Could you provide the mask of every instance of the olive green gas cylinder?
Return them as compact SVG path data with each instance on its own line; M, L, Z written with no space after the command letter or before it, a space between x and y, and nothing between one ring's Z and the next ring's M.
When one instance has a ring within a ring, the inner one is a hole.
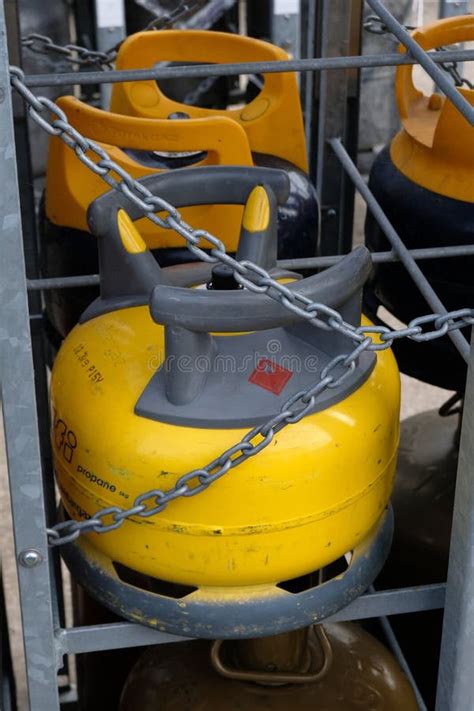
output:
M334 711L416 711L418 707L412 688L394 658L380 642L358 625L351 623L333 623L260 639L208 643L199 641L153 647L144 653L131 672L123 690L119 711L273 711Z

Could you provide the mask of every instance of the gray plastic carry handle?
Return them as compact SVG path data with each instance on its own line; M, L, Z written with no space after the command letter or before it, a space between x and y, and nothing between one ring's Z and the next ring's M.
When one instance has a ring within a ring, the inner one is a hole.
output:
M80 317L83 321L115 308L120 308L147 301L154 287L159 283L187 284L191 273L174 274L168 282L166 270L162 270L149 249L138 253L129 253L123 245L116 217L120 209L124 209L133 221L143 217L143 211L121 193L112 190L93 201L88 210L88 222L90 230L98 239L100 274L100 298ZM285 171L266 168L230 166L210 166L208 167L179 169L149 176L140 180L151 192L178 208L188 206L214 204L245 204L253 188L259 184L265 185L272 196L273 204L285 204L289 194L289 178ZM199 272L200 267L195 265L193 270ZM276 243L276 226L274 237Z
M139 180L151 192L177 208L215 204L230 205L244 205L252 189L257 185L267 185L273 192L279 205L284 205L289 196L290 184L286 171L270 168L231 166L204 166L206 167L176 169L148 176ZM87 217L90 232L97 237L108 237L114 230L116 223L116 213L120 208L125 210L134 222L143 217L143 211L124 195L113 189L97 199L89 206Z
M151 299L150 310L153 318L157 323L173 327L179 327L196 332L234 332L263 330L294 325L304 319L269 297L246 290L213 292L208 290L190 289L161 284L154 288ZM331 307L338 308L350 301L361 289L370 274L371 266L370 252L362 245L349 254L337 264L323 272L302 280L289 283L286 285L292 292L301 294L312 300L321 302Z

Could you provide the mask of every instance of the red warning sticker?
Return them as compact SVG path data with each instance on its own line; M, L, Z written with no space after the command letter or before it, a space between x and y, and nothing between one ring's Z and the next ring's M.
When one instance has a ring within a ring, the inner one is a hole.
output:
M280 394L293 374L290 370L286 369L267 358L261 358L256 367L249 378L250 382L271 392L276 395Z

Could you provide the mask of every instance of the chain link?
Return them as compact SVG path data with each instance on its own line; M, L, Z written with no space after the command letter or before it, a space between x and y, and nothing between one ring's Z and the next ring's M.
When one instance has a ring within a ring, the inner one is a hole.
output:
M117 55L118 45L105 52L89 49L85 47L70 43L65 45L56 44L50 37L37 33L32 33L21 39L21 46L37 54L50 55L58 55L64 60L74 65L98 67L104 69L112 69Z
M398 43L398 40L389 29L383 21L378 15L368 15L363 24L364 30L372 34L379 35L393 35ZM410 32L418 29L415 26L403 25L404 29Z
M193 0L189 1L183 1L171 12L161 15L151 22L145 27L145 31L154 30L160 30L168 28L177 22L184 19L196 9L200 7L204 4L203 0Z
M465 86L470 89L474 89L474 83L460 74L458 67L458 62L454 61L440 63L438 64L444 71L450 75L456 88ZM385 24L381 18L376 15L371 15L366 18L363 26L366 31L372 34L379 35L387 35L392 36L397 43L398 39ZM415 26L403 25L404 29L410 32L419 29ZM448 47L440 46L435 49L438 51L447 51Z
M198 106L201 99L216 83L218 81L218 77L211 77L213 76L205 78L199 82L195 89L189 92L184 96L183 103L190 106Z
M112 69L122 42L104 52L91 49L71 43L60 45L54 42L50 37L37 33L31 33L21 39L21 46L37 54L60 56L65 61L73 65L94 67L102 69ZM189 2L183 1L172 11L161 15L147 25L143 31L161 30L169 28L174 24L186 17L197 8L202 5L202 0L193 0Z
M150 191L113 160L101 146L80 134L69 122L65 113L51 100L36 96L25 86L23 73L18 67L11 67L11 84L25 100L31 118L46 131L60 139L74 151L79 160L114 189L122 193L143 211L145 216L160 227L174 230L183 237L189 250L203 261L214 263L219 262L232 268L236 281L250 291L268 296L316 327L336 331L346 337L353 346L351 351L336 356L322 369L316 382L309 388L294 394L281 406L280 412L265 423L252 429L240 440L204 467L190 471L179 477L174 486L167 490L154 489L140 494L129 508L108 507L81 521L69 520L58 523L47 531L50 546L57 546L72 542L86 532L103 533L117 529L128 519L134 517L148 518L161 512L175 499L199 494L229 471L250 459L268 446L276 434L286 427L298 423L313 410L317 397L327 389L339 387L354 371L364 352L385 350L396 340L405 337L421 342L441 337L449 331L474 325L474 309L466 308L444 314L431 314L414 318L404 329L394 330L384 326L355 326L345 321L338 311L295 292L274 280L264 268L249 261L239 262L227 253L221 240L203 230L195 229L185 222L176 208ZM46 111L53 116L48 120L44 115Z
M458 62L454 61L446 62L440 63L441 68L450 75L456 87L461 87L465 86L470 89L474 89L474 83L465 77L460 74L458 67ZM441 46L436 48L439 51L447 51L447 48Z

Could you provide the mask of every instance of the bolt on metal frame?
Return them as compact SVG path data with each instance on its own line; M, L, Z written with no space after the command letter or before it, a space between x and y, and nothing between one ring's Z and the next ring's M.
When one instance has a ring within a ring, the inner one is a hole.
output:
M5 15L11 2L0 0L0 176L4 187L0 196L0 228L3 250L0 265L1 324L0 353L0 378L18 570L31 711L54 711L60 708L56 677L63 655L183 640L128 622L65 629L59 622L57 579L53 572L54 553L46 547L47 501L54 489L51 472L43 472L38 422L27 291L58 287L58 280L26 279L22 234L22 218L16 168L13 113L10 87ZM474 684L470 667L474 652L474 608L474 566L472 541L474 536L474 419L472 404L474 396L474 349L469 353L465 339L459 333L456 345L470 365L469 370L448 578L448 583L388 591L369 591L330 619L341 620L381 617L390 645L406 669L406 664L391 634L387 616L444 607L446 601L437 711L455 711L474 707ZM115 72L86 72L26 77L27 86L33 87L48 85L99 84L123 80L188 76L212 76L251 72L288 71L319 72L318 78L337 68L343 91L347 95L348 71L363 67L420 63L470 124L474 126L474 109L454 87L436 63L447 60L474 61L474 51L424 52L378 0L365 1L409 50L405 55L347 56L313 58L286 62L229 64ZM392 252L379 254L375 261L401 259L436 313L445 310L414 261L419 258L473 253L474 247L456 247L433 250L407 250L370 193L340 139L344 127L326 120L328 90L320 92L318 109L317 156L333 155L371 208L392 245ZM327 266L338 259L337 254L305 260L292 260L284 266ZM321 190L334 164L333 156L328 164L319 163L318 184ZM61 286L96 283L96 277L62 278ZM318 16L328 21L330 0L319 0L308 5L317 5ZM333 251L341 252L342 241L333 240ZM307 96L306 108L311 111L312 101ZM323 45L328 53L327 37Z

